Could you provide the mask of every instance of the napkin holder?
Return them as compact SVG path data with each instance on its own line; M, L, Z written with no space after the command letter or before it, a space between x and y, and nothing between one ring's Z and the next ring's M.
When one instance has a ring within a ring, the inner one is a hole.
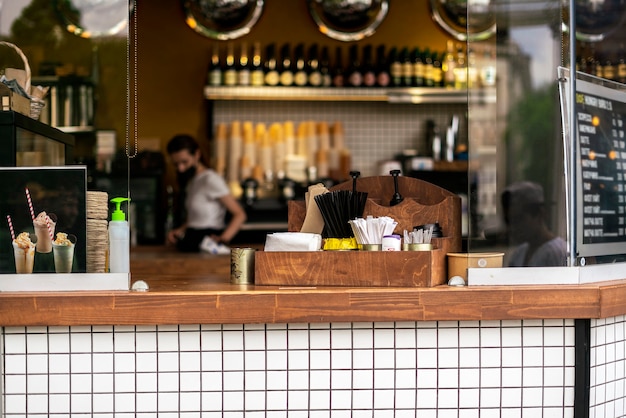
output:
M394 232L402 234L405 229L410 231L417 225L436 222L440 224L444 236L432 239L433 251L326 251L304 252L271 252L257 251L255 255L255 285L300 286L394 287L433 287L447 282L447 253L461 251L461 200L457 195L425 181L408 177L399 177L399 188L405 200L396 206L387 206L394 189L392 176L363 177L357 181L357 190L369 193L363 216L371 215L375 217L388 216L399 222ZM299 231L306 214L304 201L290 201L288 207L288 231ZM333 187L329 190L352 190L352 180Z

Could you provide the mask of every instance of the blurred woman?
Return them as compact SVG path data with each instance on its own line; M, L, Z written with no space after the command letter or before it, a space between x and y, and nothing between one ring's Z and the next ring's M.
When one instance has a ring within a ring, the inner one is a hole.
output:
M167 145L167 151L171 161L177 172L181 187L185 187L186 195L184 202L186 218L181 226L170 231L167 237L168 243L176 245L180 251L188 252L207 251L215 244L228 244L238 232L246 219L246 213L231 193L224 179L213 170L209 168L203 159L199 145L195 139L188 135L177 135L171 139ZM228 223L225 222L227 213L231 214Z

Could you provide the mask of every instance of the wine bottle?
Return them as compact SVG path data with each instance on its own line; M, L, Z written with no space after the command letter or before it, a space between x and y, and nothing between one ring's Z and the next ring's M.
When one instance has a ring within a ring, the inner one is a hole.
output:
M321 86L323 82L323 78L322 73L320 67L320 62L318 54L318 47L316 43L310 46L308 53L308 85L313 87L317 87Z
M621 83L626 84L626 49L622 43L620 46L618 59L617 70L617 81Z
M292 59L290 51L290 44L285 44L281 49L281 59L279 69L280 85L285 86L292 86L294 82L294 74L293 70Z
M602 78L604 77L604 66L601 61L599 57L600 56L596 57L594 61L595 63L594 71L594 75L597 77Z
M304 53L304 45L300 43L296 46L294 51L295 61L295 68L293 78L293 83L297 86L306 86L308 83L308 77L305 58Z
M410 56L408 48L404 47L401 51L401 75L402 73L401 81L401 85L405 87L411 87L413 84L413 67Z
M363 86L368 87L372 87L376 85L376 74L373 61L372 45L366 45L363 49L363 65L362 70L363 82Z
M227 47L226 65L224 72L224 85L229 86L235 86L237 83L237 72L235 62L234 51L234 47L232 43L229 43Z
M610 80L616 80L616 66L613 62L610 57L606 57L608 58L604 61L603 70L603 77Z
M388 87L391 79L389 74L388 61L385 52L385 45L380 45L377 47L376 58L376 84L381 87Z
M494 86L496 83L496 66L494 54L492 50L485 49L483 53L483 59L482 64L480 70L480 81L482 87ZM585 64L586 66L586 60L584 60ZM584 70L586 73L587 69Z
M389 70L391 77L391 84L396 87L402 86L402 65L396 48L394 47L390 50L389 59L390 64L389 66Z
M343 66L342 51L340 47L337 47L335 53L335 60L333 70L332 85L335 87L343 87L345 84L344 68Z
M272 43L266 47L266 60L264 66L264 81L266 85L271 86L275 86L279 84L279 75L277 67L277 62L275 52L275 44Z
M456 66L456 61L454 53L454 44L452 40L448 40L446 45L446 49L445 56L442 62L443 79L444 83L444 87L450 88L454 88L455 81L455 77L454 70Z
M455 80L455 89L466 89L467 87L468 74L467 73L467 65L464 52L460 43L457 47L456 66L454 70Z
M248 55L247 43L241 43L241 51L239 61L239 65L237 73L238 83L239 85L246 86L250 85L251 81L251 75L249 62Z
M328 48L325 46L322 48L319 65L320 64L319 70L321 75L321 87L328 87L332 86L332 76L330 72L330 61Z
M363 77L362 73L361 64L359 60L358 53L357 45L352 45L349 50L349 59L350 63L348 73L348 82L349 86L354 87L361 87L363 84Z
M413 71L413 76L414 78L413 83L414 87L423 87L425 84L425 67L423 59L422 54L419 49L420 48L415 47L412 53Z
M259 42L255 42L253 48L253 56L251 68L250 72L251 86L262 86L264 83L264 76L263 69L261 65L261 47Z
M468 84L468 88L476 87L478 83L478 71L476 59L476 55L473 49L469 48L467 52L467 66Z
M212 86L220 86L222 83L222 69L220 65L219 48L219 44L214 44L211 59L210 67L208 73L208 84Z
M441 60L440 56L437 52L433 52L431 57L433 64L433 75L432 73L433 85L435 87L441 87L442 85L443 76Z
M423 55L424 57L424 87L434 87L434 69L431 51L427 48L426 48Z

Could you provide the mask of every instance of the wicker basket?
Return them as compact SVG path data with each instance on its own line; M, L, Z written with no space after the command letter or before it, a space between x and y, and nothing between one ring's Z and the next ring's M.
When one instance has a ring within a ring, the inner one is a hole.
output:
M17 52L23 62L26 76L25 85L23 86L25 91L30 95L31 87L31 69L27 58L19 47L11 43L3 41L0 41L0 45L3 45L11 48ZM45 105L45 101L42 99L34 97L30 97L30 117L37 120L40 116L42 110Z

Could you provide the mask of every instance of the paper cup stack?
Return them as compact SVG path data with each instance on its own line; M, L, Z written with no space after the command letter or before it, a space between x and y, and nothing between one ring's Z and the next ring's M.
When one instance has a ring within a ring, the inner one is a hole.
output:
M108 193L97 191L88 191L86 198L86 212L87 216L86 225L87 242L86 267L88 273L102 273L106 272L106 262L108 246L108 235L107 231L108 223Z

